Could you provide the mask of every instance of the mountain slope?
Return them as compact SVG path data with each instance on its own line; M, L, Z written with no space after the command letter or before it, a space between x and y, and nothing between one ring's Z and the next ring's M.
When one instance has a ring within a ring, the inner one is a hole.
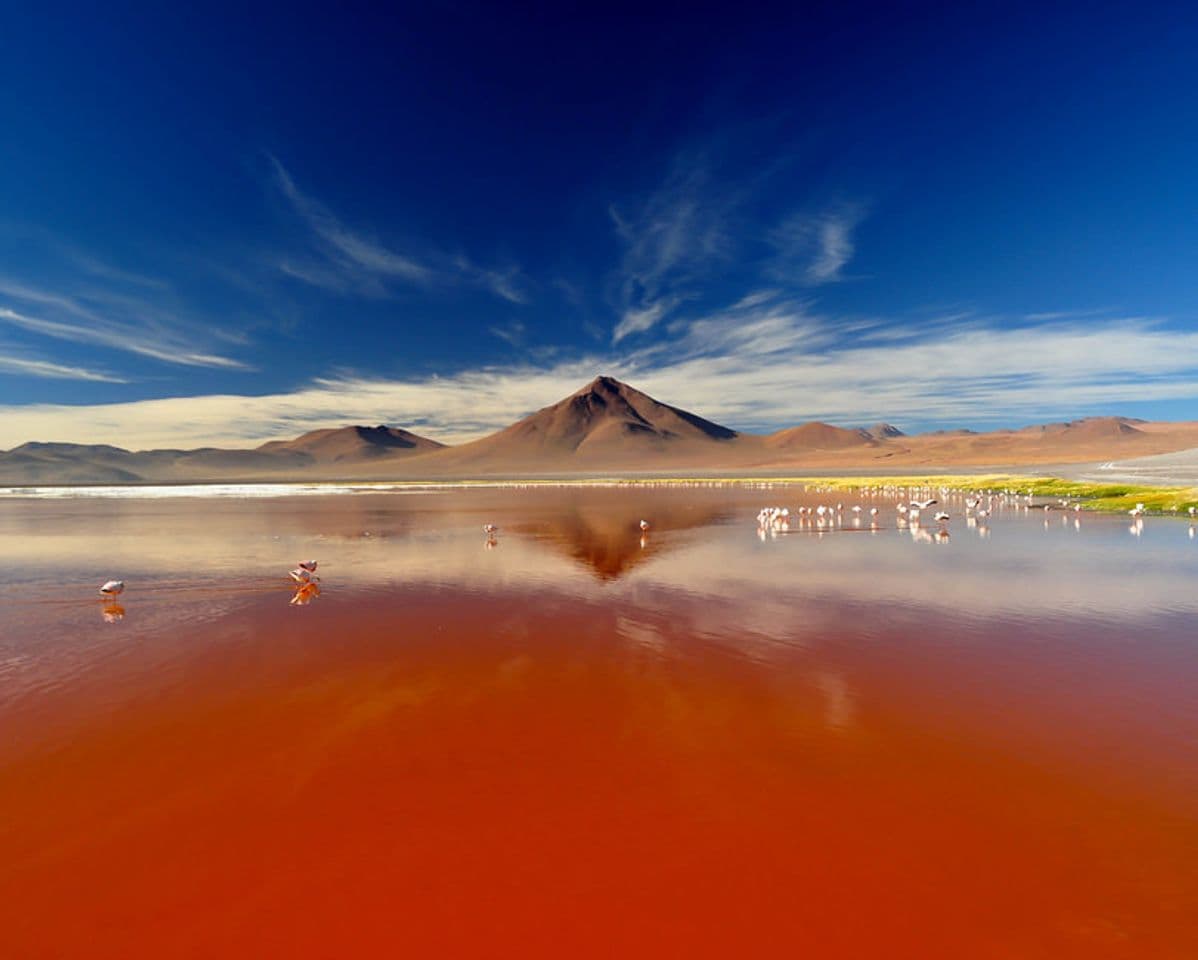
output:
M684 461L703 453L728 452L739 436L736 432L688 412L662 403L613 378L601 376L570 396L536 412L490 436L422 458L422 465L448 469L469 466L500 470L523 466L633 466L643 459L648 466L667 457Z
M271 454L288 453L300 453L308 455L317 463L361 463L408 454L428 453L446 445L403 429L380 425L375 427L353 426L312 431L292 440L267 442L258 447L258 451Z
M815 421L779 431L764 438L764 444L773 450L790 451L838 450L845 448L876 445L877 441L864 430L840 428L819 421Z
M28 442L8 452L0 452L0 483L20 484L173 483L222 480L279 480L297 477L335 476L346 466L383 460L440 449L443 445L403 430L384 427L349 427L312 432L292 441L271 441L255 449L200 448L191 450L165 449L131 451L107 445Z

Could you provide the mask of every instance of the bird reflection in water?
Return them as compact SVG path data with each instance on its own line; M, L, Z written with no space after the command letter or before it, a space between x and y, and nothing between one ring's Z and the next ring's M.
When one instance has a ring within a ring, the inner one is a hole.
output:
M125 616L125 609L120 603L109 603L102 606L101 613L102 618L105 623L117 623L123 620Z
M289 602L291 605L304 606L309 604L311 600L320 595L320 588L318 582L313 581L300 584L296 587L295 591Z

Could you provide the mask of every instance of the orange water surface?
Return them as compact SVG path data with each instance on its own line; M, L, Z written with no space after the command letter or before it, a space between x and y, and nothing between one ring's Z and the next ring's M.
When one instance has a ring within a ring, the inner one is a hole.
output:
M754 517L760 505L829 502L801 489L558 487L262 497L0 498L0 953L0 957L727 956L1030 958L1190 958L1198 956L1198 549L1184 522L1152 518L1137 532L1121 519L996 510L986 531L965 523L954 503L947 539L898 528L891 501L834 496L885 508L877 527L850 519L759 538ZM320 592L294 604L286 570L307 557L320 559ZM118 575L129 584L118 606L98 599L96 585Z

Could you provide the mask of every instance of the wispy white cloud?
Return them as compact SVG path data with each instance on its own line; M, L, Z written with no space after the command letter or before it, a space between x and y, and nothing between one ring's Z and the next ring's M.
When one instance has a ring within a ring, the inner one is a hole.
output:
M276 158L270 157L276 183L295 211L313 232L326 246L331 257L341 261L344 267L359 268L371 274L397 277L414 283L425 284L432 281L432 271L413 259L393 251L370 239L345 227L338 218L321 203L300 191L289 172Z
M129 381L116 376L100 371L57 363L50 361L7 353L0 355L0 373L41 378L110 383L125 383Z
M264 396L216 395L80 407L57 405L0 407L0 448L32 439L78 441L80 416L85 410L89 439L135 447L219 444L246 445L329 425L393 422L450 442L481 436L570 393L599 372L615 375L663 400L740 429L775 429L813 418L852 425L884 419L903 424L936 422L980 425L1001 420L1040 420L1100 411L1117 412L1124 403L1198 398L1198 332L1176 331L1160 321L1135 318L1013 325L998 317L919 323L905 339L894 339L892 318L846 320L819 315L809 303L776 296L765 297L682 324L669 342L635 350L598 352L543 364L515 363L408 380L345 376L321 379L297 390Z
M505 325L498 325L488 328L491 334L513 346L523 346L526 329L524 324L517 320Z
M666 297L649 302L646 306L626 309L613 331L612 338L613 343L618 343L626 337L630 335L647 331L653 327L679 304L681 298L673 297Z
M781 281L813 286L844 280L842 271L855 255L853 232L865 216L865 207L860 204L843 204L815 214L801 213L791 216L770 233L770 242L777 252L769 270L770 274Z
M731 277L744 283L751 276L792 291L841 281L856 252L854 232L868 213L863 202L840 202L813 210L787 213L794 208L768 205L777 212L763 216L758 209L766 200L762 195L770 176L751 176L732 183L713 174L710 156L682 153L661 185L637 202L608 208L615 230L625 249L615 277L615 294L609 298L618 316L612 331L612 343L656 329L661 322L675 316L683 304L703 303Z
M85 294L71 295L0 277L0 296L21 305L22 310L0 305L0 323L51 338L150 357L170 364L227 369L250 369L244 362L203 349L193 323L181 319L151 302L110 291L92 291ZM205 333L211 338L217 331L209 327Z
M417 253L398 250L344 223L325 205L299 188L291 174L276 157L268 156L276 185L293 210L311 231L324 262L315 264L303 258L283 257L276 263L280 272L309 284L337 292L376 297L388 295L391 281L426 288L442 285L469 285L479 287L502 299L515 303L526 303L525 281L518 267L493 268L480 266L464 255L446 255L430 248Z
M631 334L647 331L689 297L687 290L697 284L711 264L729 258L733 247L728 224L737 203L737 196L716 187L703 161L688 156L679 158L667 180L627 213L613 205L608 211L625 249L618 277L617 309L621 317L613 333L614 343Z

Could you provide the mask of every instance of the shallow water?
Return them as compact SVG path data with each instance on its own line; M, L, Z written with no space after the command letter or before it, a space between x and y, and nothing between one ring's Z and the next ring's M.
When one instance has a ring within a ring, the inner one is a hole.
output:
M1198 953L1198 593L1198 546L1185 523L1006 508L971 527L954 501L948 530L898 528L892 501L776 488L541 487L260 497L0 499L0 937L6 957L469 955L757 955L973 957L1191 957ZM754 517L760 505L841 502L845 520L759 537ZM321 593L298 605L286 570L308 556L320 559ZM129 583L118 604L101 602L94 591L111 576ZM880 507L877 529L847 510L854 503ZM490 546L481 527L500 525Z

